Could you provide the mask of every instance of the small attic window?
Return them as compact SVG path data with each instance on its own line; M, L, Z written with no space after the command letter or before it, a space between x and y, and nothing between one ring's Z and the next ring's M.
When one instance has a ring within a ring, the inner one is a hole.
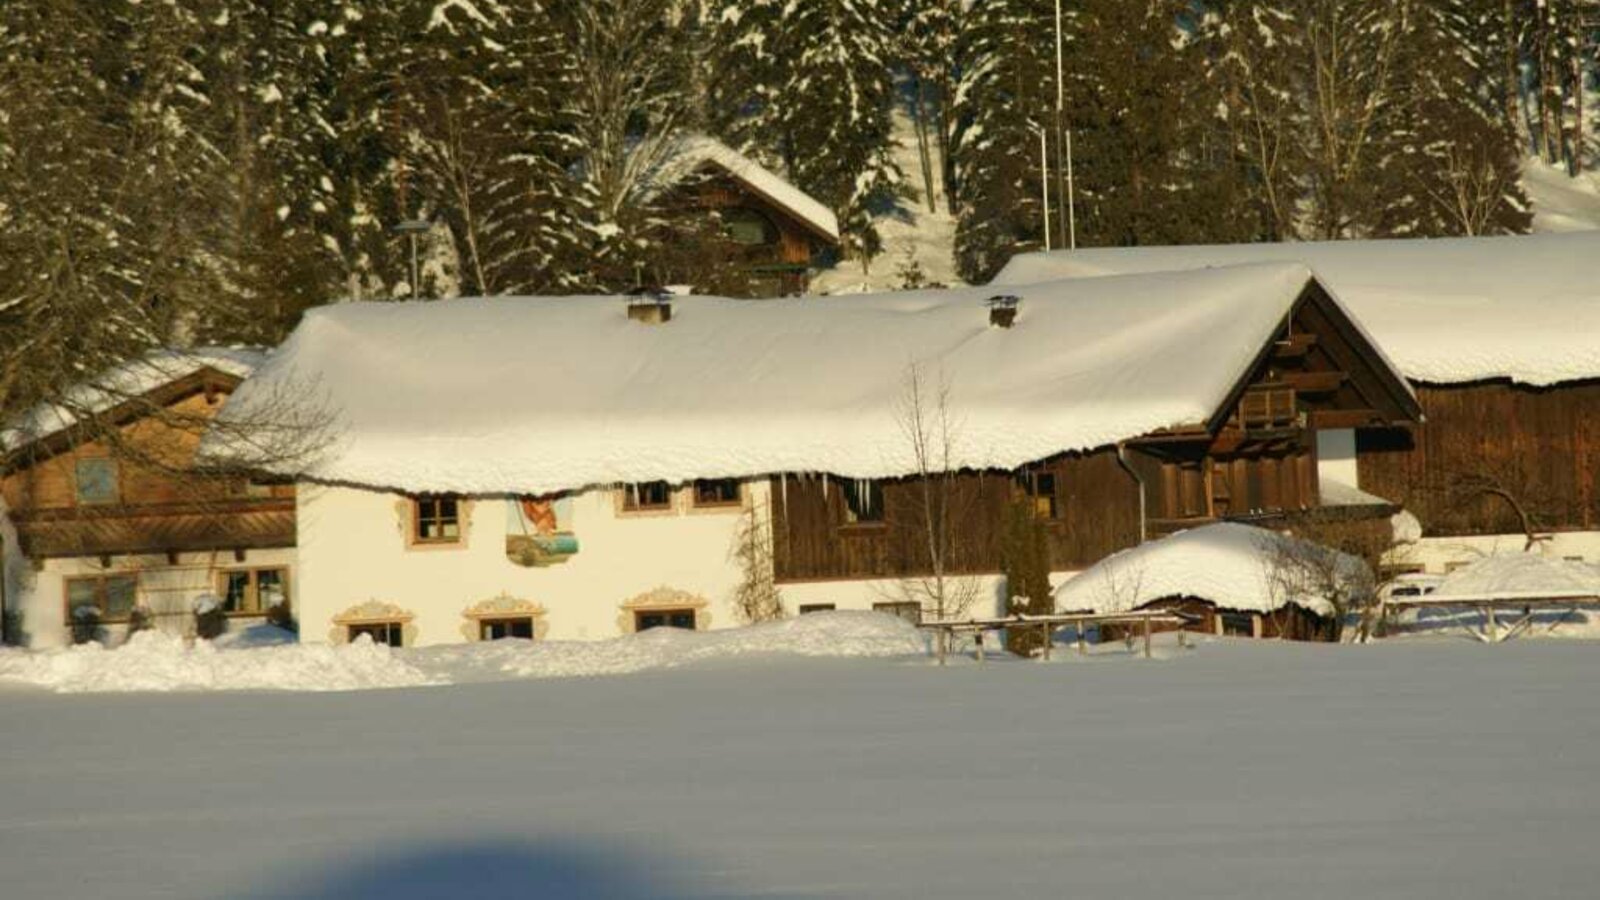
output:
M720 215L724 234L735 243L747 246L755 246L773 244L778 241L778 231L769 218L760 212L753 209L739 207L723 210Z

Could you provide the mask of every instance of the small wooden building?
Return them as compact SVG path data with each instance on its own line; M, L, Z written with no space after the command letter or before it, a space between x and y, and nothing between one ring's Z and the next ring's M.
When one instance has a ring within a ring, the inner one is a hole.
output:
M827 262L841 244L836 216L831 210L758 162L703 134L683 137L653 179L662 197L661 207L683 211L696 218L713 216L722 236L733 246L731 263L744 270L751 297L772 297L802 294L808 290L810 270Z
M1593 261L1600 256L1600 232L1503 237L1096 249L1019 256L996 280L1023 284L1046 278L1092 278L1115 274L1194 271L1205 267L1269 261L1302 260L1341 299L1413 386L1422 415L1420 423L1403 428L1362 428L1338 440L1337 477L1349 487L1402 506L1411 518L1403 546L1392 555L1390 570L1444 573L1490 552L1522 549L1531 531L1553 556L1600 562L1600 284Z
M9 431L0 473L6 525L3 585L5 605L31 644L46 646L67 642L76 625L79 636L121 629L136 617L178 632L192 626L192 605L200 596L216 596L228 616L260 621L274 605L290 601L295 537L295 490L292 483L263 484L193 471L194 455L208 423L255 363L255 355L231 350L165 354L132 364L85 391L85 407L96 419L92 427L63 410L42 409L17 431Z

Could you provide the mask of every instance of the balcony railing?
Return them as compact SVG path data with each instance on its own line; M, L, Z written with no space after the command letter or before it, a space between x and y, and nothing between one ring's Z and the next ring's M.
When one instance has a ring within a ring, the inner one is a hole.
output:
M293 547L296 537L294 498L236 498L196 503L54 509L12 512L21 551L31 558L167 553L198 551Z

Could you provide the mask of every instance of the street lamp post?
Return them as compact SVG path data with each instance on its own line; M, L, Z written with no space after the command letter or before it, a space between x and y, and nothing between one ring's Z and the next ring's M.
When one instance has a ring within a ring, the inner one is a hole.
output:
M428 221L419 219L403 220L392 229L397 233L405 234L409 239L411 299L415 300L419 299L419 283L420 279L417 241L418 235L429 232L432 227Z

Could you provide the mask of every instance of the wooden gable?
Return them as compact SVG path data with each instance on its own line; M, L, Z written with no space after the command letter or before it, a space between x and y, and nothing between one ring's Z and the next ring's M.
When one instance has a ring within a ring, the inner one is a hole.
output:
M1150 517L1154 532L1166 532L1222 518L1267 517L1321 506L1316 447L1316 430L1358 428L1409 428L1421 420L1421 409L1414 395L1365 334L1315 279L1309 282L1276 331L1207 422L1158 432L1130 443L1130 459L1153 490Z
M251 487L244 477L189 473L205 427L241 379L208 366L102 412L103 426L115 429L115 441L78 426L53 433L9 453L0 472L0 490L26 556L38 558L294 545L294 488L291 483ZM86 500L79 481L94 462L112 481L106 495Z

